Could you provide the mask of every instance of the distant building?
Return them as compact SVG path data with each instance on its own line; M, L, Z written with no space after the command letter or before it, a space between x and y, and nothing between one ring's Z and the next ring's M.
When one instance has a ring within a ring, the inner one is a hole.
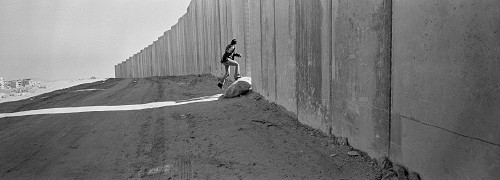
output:
M5 86L5 82L3 77L0 77L0 89L5 89L6 87Z
M18 88L22 87L22 81L16 80L11 80L13 81L8 81L8 84L7 84L11 89Z
M30 79L23 79L22 82L22 86L26 87L27 86L35 86L36 84L36 82L34 80Z

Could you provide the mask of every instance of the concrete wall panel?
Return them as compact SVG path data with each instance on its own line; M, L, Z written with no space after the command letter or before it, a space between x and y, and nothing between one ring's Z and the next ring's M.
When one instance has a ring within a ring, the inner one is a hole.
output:
M297 59L297 72L296 76L297 84L298 115L299 121L310 126L321 130L327 133L327 120L330 109L328 108L329 96L329 88L326 93L324 86L329 86L329 75L330 69L329 63L331 59L328 55L331 50L329 42L331 30L331 22L326 20L331 16L331 7L324 1L317 0L313 1L307 0L296 0L297 35L296 40L297 49L296 53Z
M206 56L204 53L205 48L206 48L203 42L204 38L207 38L203 35L204 29L203 22L205 17L203 16L206 16L203 7L203 5L205 2L197 0L194 5L196 9L195 12L196 12L195 16L196 16L195 22L196 40L196 44L200 47L196 49L196 53L198 58L197 63L201 65L200 69L203 69L203 63L204 59Z
M203 66L203 64L198 62L197 53L197 48L196 33L195 29L196 27L196 23L195 10L194 1L191 1L192 8L190 8L189 25L189 45L188 54L189 54L191 58L192 70L192 74L200 74L200 68L201 70Z
M217 45L215 43L216 36L215 35L215 23L214 19L216 18L214 5L213 0L208 0L210 1L203 1L203 11L206 15L204 19L206 23L207 33L207 43L205 44L205 48L207 53L205 57L203 57L203 63L204 65L202 73L207 74L208 74L212 73L214 66L215 68L218 64L215 63L217 58L215 54L215 49Z
M184 60L180 62L183 63L185 72L184 73L184 74L188 74L191 73L191 67L192 69L190 53L188 53L189 51L189 40L190 40L189 36L189 32L188 28L189 22L188 15L187 13L184 17L183 22L183 27L182 34L183 40L184 56Z
M181 50L180 46L179 37L179 24L176 24L175 27L174 33L172 41L173 45L173 49L172 51L174 55L174 58L172 62L174 63L174 68L173 66L174 74L175 75L180 75L181 73L181 68L179 64Z
M156 47L157 41L156 42L155 40L151 46L151 57L152 69L151 67L152 71L151 76L159 76L158 72L159 72L157 68L159 67L157 54L156 51Z
M262 57L261 53L262 49L261 38L262 38L261 29L261 0L249 0L249 27L253 28L248 29L249 33L248 41L248 45L247 60L250 61L252 73L252 89L260 94L264 94L262 86L263 81L262 80Z
M123 69L124 63L122 62L118 64L118 70L117 74L118 72L118 77L120 78L124 78Z
M205 68L203 69L203 73L209 74L212 73L215 67L219 65L217 63L216 50L217 45L216 42L216 37L219 37L215 35L220 33L215 33L216 28L215 18L217 17L215 13L215 9L216 10L213 6L214 5L213 0L208 0L210 1L204 1L203 5L204 13L208 15L205 18L207 25L206 27L208 28L207 33L208 31L208 38L207 36L208 41L206 45L207 52L207 56L204 59Z
M150 69L151 67L149 59L150 52L149 51L149 46L145 48L144 56L145 68L145 76L143 77L149 77L150 73Z
M132 78L137 78L137 58L136 60L137 54L134 54L132 57L131 62L132 74Z
M170 30L163 35L163 54L163 55L165 59L164 61L165 65L164 64L165 70L164 69L165 76L170 76L170 74L172 71L170 69L170 62L172 53L170 53L169 48L169 40L168 40L170 36Z
M150 45L147 47L146 56L147 68L147 72L146 77L150 77L154 76L152 74L153 63L152 65L152 45Z
M172 51L172 39L173 31L171 27L171 30L168 31L167 36L165 40L166 47L167 59L167 74L168 76L172 76L173 74L173 65L172 60L173 62L173 57L174 53Z
M143 49L138 53L137 58L137 66L138 76L136 77L141 78L143 78L143 72L144 68L143 63L143 57L142 59L143 53Z
M144 78L144 73L145 69L144 62L144 56L143 58L144 54L144 49L143 49L139 52L138 57L138 61L139 67L138 65L139 76L137 77L141 78Z
M158 66L159 72L159 76L166 76L166 67L165 46L165 33L159 38L157 46L156 51L158 54L159 68Z
M169 74L169 62L170 54L168 50L168 42L169 32L171 31L168 31L164 33L162 40L162 44L163 60L163 68L164 66L163 74L164 76L168 76Z
M153 55L155 63L156 68L155 66L156 73L155 71L155 76L163 76L161 75L162 73L163 65L161 59L162 61L161 45L162 37L164 36L160 36L153 44Z
M131 57L129 57L126 62L127 70L127 78L132 78L132 62Z
M468 1L437 0L433 1L426 0L422 1L398 1L394 2L393 63L393 94L391 134L391 160L404 164L420 173L423 179L495 179L500 177L500 99L500 54L500 2L494 0Z
M191 1L189 8L189 16L188 20L189 24L188 23L189 38L189 42L188 40L189 45L188 54L190 55L191 59L191 63L193 67L191 68L192 74L200 74L200 69L203 67L201 63L198 62L197 52L198 46L197 47L196 23L196 19L195 15L196 10L195 1Z
M135 54L134 55L133 64L134 72L133 77L136 78L140 78L139 71L140 65L139 67L139 62L138 55L139 57L139 52Z
M149 46L145 48L145 53L144 51L145 55L144 54L145 60L144 58L145 62L145 66L146 70L145 73L145 77L149 77L150 75L151 67L152 67L150 63L150 46Z
M138 69L140 73L139 78L144 78L145 76L144 77L144 73L146 69L146 68L144 64L144 49L142 49L139 54L139 67Z
M216 58L214 54L215 43L214 45L215 37L214 28L215 24L214 22L215 14L215 10L212 6L213 4L212 0L208 0L210 1L203 1L202 5L203 9L202 13L206 14L205 15L203 19L205 23L204 27L206 28L207 36L206 38L207 40L205 44L204 48L206 51L206 55L203 59L203 64L202 73L204 74L208 74L212 72L212 68L216 66L215 61Z
M180 17L177 28L177 34L176 41L178 45L176 48L178 53L178 58L175 60L178 66L177 68L179 73L176 75L184 75L184 63L183 63L185 51L184 53L184 46L183 37L184 39L183 33L184 33L182 17L181 19Z
M140 69L141 73L141 78L145 78L146 77L146 73L148 68L147 69L145 54L146 56L145 49L145 48L141 51L140 56L140 61L141 65Z
M296 36L295 25L295 1L283 0L275 0L275 21L276 43L276 93L276 102L284 107L289 111L297 115L296 86L296 71L295 40Z
M390 86L390 64L391 2L384 0L367 2L361 1L344 1L336 3L337 7L333 7L335 14L331 14L335 18L332 31L334 31L332 74L332 131L337 136L348 137L350 143L353 147L364 150L373 157L387 156L389 141L389 132Z
M163 76L168 76L169 74L169 58L170 53L168 51L168 40L169 32L171 31L168 31L164 33L162 40L162 49L161 47L163 54L163 68L164 66L163 72Z
M179 52L180 54L179 47L179 43L177 38L178 36L178 32L177 25L176 25L173 32L171 42L172 46L171 44L172 49L171 51L173 55L172 62L172 67L173 75L179 75L180 73L180 67L178 66Z
M139 58L140 52L136 54L135 53L134 60L134 67L135 71L134 78L140 78L140 72L139 68L141 67L140 64L139 60L140 60Z
M245 45L245 36L244 38L245 32L244 30L245 26L244 13L245 13L243 0L231 0L231 11L232 15L231 16L232 26L231 26L233 34L233 38L237 39L238 43L236 46L236 52L241 54L242 56L241 58L235 57L235 60L239 63L240 67L240 73L242 76L246 76L246 66Z
M173 75L177 72L175 70L176 62L175 64L176 54L176 50L175 45L176 47L175 41L176 31L174 26L172 26L170 32L170 34L168 40L168 46L170 54L169 57L170 55L169 63L170 67L169 68L172 75Z
M164 35L163 35L158 38L157 43L155 43L155 53L157 53L157 60L158 68L157 66L158 72L158 76L164 76L164 56L162 46L163 48L163 41Z
M152 66L151 61L151 45L150 45L147 47L146 48L145 56L146 60L145 58L146 64L146 76L144 77L151 77Z
M124 73L124 77L126 78L130 78L130 71L131 73L129 66L130 62L129 64L130 61L129 60L130 58L127 59L127 60L123 62L124 66L124 71L123 69Z
M180 55L179 57L180 51L180 46L178 38L179 35L178 30L178 25L177 23L174 27L174 29L171 41L172 45L171 47L172 47L173 56L174 56L172 60L173 65L172 69L173 71L173 75L180 75L180 68L179 63Z
M190 36L189 26L190 22L189 21L189 14L186 14L184 20L183 32L184 44L184 49L185 59L186 60L182 61L185 66L185 74L191 74L193 66L192 61L190 50L190 39L189 34Z
M118 65L118 73L119 77L118 75L119 78L124 78L123 73L123 65L125 64L121 63Z
M220 59L221 59L224 47L221 45L223 44L222 39L222 32L220 6L220 1L216 0L213 0L212 5L214 9L214 17L213 21L214 25L214 43L215 50L214 54L215 56L213 60L214 61L212 71L211 73L216 76L222 74L222 67L220 63Z
M248 54L250 41L249 36L250 30L249 32L250 26L250 9L249 2L251 0L242 0L243 2L243 32L244 42L243 40L244 48L244 54L241 55L245 57L245 67L244 65L245 72L245 76L251 77L251 63L248 58Z
M117 78L120 78L120 69L119 68L120 64L118 64L114 66L115 72L115 76L113 77Z
M124 78L123 73L123 63L120 63L118 66L118 77L120 78Z
M261 38L262 46L262 83L262 88L264 95L268 100L272 101L276 101L276 48L275 34L274 7L274 0L262 0L261 3L261 26L262 40Z
M137 53L133 55L132 58L133 58L132 63L133 72L132 75L133 78L138 78L138 66Z
M223 54L227 45L227 41L228 37L227 38L227 33L226 6L226 0L219 0L218 3L219 3L218 8L219 6L219 14L220 34L220 42L221 52L220 56L221 58ZM219 64L221 71L215 76L223 76L224 70L223 66L219 63Z
M143 77L148 77L149 73L150 66L148 60L148 47L145 47L143 53L143 65L144 69L143 73Z
M178 34L179 51L180 51L179 56L178 62L180 67L180 74L178 75L185 75L186 73L186 60L185 35L185 25L184 16L179 19Z
M234 38L232 24L232 18L233 20L232 13L233 9L232 8L232 0L223 0L221 1L225 1L225 7L224 5L225 11L225 21L226 25L225 29L226 33L226 40L225 38L226 45Z
M149 54L148 60L150 64L148 65L150 66L149 69L149 76L151 77L156 75L154 75L154 71L153 67L154 69L153 53L153 44L151 44L150 46L149 44L148 51L148 56Z
M144 78L148 76L149 67L147 55L147 48L146 46L143 50L141 58L142 58L142 64L143 62L142 66L143 68L142 67L143 73L143 78Z

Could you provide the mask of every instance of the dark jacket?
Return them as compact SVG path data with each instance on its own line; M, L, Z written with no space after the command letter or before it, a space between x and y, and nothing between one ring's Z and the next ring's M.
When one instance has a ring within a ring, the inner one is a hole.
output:
M234 60L234 56L239 57L241 57L241 55L237 53L235 53L236 47L235 49L235 45L231 44L229 44L226 48L225 52L221 60L221 63L225 62L228 58L232 60Z

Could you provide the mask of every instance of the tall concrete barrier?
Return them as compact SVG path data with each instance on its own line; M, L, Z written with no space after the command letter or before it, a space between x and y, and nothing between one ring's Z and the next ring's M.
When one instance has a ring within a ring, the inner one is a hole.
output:
M191 74L211 74L221 77L225 68L219 61L232 38L238 39L237 52L244 56L237 59L242 75L251 77L253 90L297 116L300 122L334 136L347 138L350 145L376 158L387 156L391 160L420 173L422 179L492 179L500 176L500 136L499 132L500 90L500 2L492 0L476 1L428 0L416 1L382 0L367 1L361 0L338 1L332 0L192 0L185 15L179 17L179 21L149 46L114 67L116 77L137 78L156 76L173 76ZM232 67L230 77L235 74Z

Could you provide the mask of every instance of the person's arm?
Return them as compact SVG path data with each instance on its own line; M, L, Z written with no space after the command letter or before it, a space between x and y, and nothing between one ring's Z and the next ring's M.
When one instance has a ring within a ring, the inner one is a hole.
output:
M233 55L233 56L240 57L241 57L241 54L235 52L236 49L233 45L233 49L232 47L233 53L232 51Z

